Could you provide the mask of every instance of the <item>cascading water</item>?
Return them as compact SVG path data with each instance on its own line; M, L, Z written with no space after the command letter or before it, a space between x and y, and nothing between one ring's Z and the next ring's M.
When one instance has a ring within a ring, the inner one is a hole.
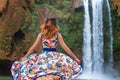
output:
M104 45L103 32L103 3L104 0L91 0L91 5L89 0L83 0L85 14L84 15L85 20L84 21L83 43L83 69L84 67L83 73L80 77L80 79L93 79L104 80L102 79L107 80L115 80L115 79L106 77L104 73L104 62L103 49ZM109 22L110 44L110 51L109 62L109 66L112 66L109 68L112 68L113 57L112 54L113 49L112 48L113 39L112 34L112 22L110 8L109 1L107 0L106 1L108 12L109 13L108 16ZM92 7L92 16L90 19L90 11L89 9L91 9ZM89 8L89 4L91 7Z
M110 51L109 60L109 65L108 65L110 69L109 70L112 68L113 64L112 65L113 61L113 42L112 29L112 24L111 11L110 7L109 2L110 1L106 0L108 10L109 22L109 29L110 41L110 49L109 53Z
M91 73L92 71L92 59L91 54L92 56L91 51L91 31L90 18L89 13L88 0L84 0L83 3L84 1L85 11L85 16L84 14L85 18L84 26L84 30L83 37L84 35L83 42L84 40L83 49L84 56L87 56L83 58L84 70L86 72Z
M88 7L89 3L88 0L83 0L85 12L84 18L85 16L84 26L84 30L83 37L84 35L83 42L84 40L83 47L83 51L84 55L83 60L84 67L84 71L88 73L89 71L89 73L96 72L101 72L103 69L103 61L104 63L103 58L103 34L102 27L103 29L102 14L102 0L92 0L93 17L92 26L91 28L90 20L89 5ZM91 29L92 27L92 31Z
M93 40L92 38L93 42L92 46L93 48L93 53L92 51L93 55L93 72L94 72L97 73L95 72L101 73L103 70L103 61L104 63L103 56L103 18L102 20L103 16L102 14L103 4L103 0L92 0L92 11L93 15L92 26L92 36Z

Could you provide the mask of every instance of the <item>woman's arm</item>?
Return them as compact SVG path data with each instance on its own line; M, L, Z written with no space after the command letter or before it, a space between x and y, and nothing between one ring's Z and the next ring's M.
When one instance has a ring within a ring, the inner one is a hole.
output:
M58 34L58 40L61 46L66 52L66 54L67 52L69 56L76 61L78 62L76 63L80 63L80 61L73 53L68 47L65 43L63 39L61 34L59 32Z
M29 55L34 52L35 49L40 45L41 41L41 33L39 33L36 40L32 46L31 47L26 54L22 59L23 61L23 58L27 57Z

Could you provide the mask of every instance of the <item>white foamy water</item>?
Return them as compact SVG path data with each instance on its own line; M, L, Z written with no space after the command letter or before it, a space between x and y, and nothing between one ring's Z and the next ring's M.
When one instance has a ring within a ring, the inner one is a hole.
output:
M84 30L83 37L84 35L83 39L84 43L83 44L83 54L84 52L83 62L84 66L83 64L84 68L84 72L91 73L92 71L92 58L91 54L92 56L91 47L91 32L90 28L91 30L90 20L89 9L88 4L88 0L83 0L84 5L85 7L84 6L85 12L85 16L84 14L85 19L84 24ZM88 54L88 52L89 52L89 53Z
M80 80L85 80L83 79L88 80L120 80L119 76L117 75L116 70L115 72L112 68L113 56L112 55L113 49L113 44L112 27L112 22L111 13L110 9L109 0L106 0L106 4L108 13L109 27L108 31L109 31L110 42L109 46L110 50L108 68L109 68L107 73L105 73L104 56L103 57L104 38L103 33L104 35L103 28L103 4L104 0L83 0L84 8L84 13L85 11L84 17L84 21L83 38L83 73L77 78ZM90 17L90 14L92 14L92 17ZM91 10L93 11L90 11Z
M113 66L112 62L113 64L113 41L112 28L112 22L111 11L109 1L110 0L106 0L108 12L109 22L109 29L110 41L109 48L110 46L110 50L109 53L110 51L109 58L109 66L108 64L109 68L110 68L114 67Z
M103 10L102 12L103 6L103 0L92 0L92 15L93 13L92 19L93 17L92 24L92 35L93 39L92 46L93 50L92 54L93 56L92 55L93 61L93 72L97 72L102 73L103 71L103 62L104 64L103 55Z

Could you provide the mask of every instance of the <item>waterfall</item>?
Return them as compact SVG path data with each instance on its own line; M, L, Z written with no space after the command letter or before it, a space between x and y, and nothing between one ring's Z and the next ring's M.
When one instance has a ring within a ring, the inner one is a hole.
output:
M83 57L84 71L88 73L97 72L102 72L103 68L103 61L104 63L103 56L103 29L102 31L103 27L103 23L102 16L103 18L102 11L103 6L102 3L104 1L100 0L92 0L92 9L93 13L92 11L93 15L92 25L91 27L90 20L89 5L88 7L89 3L88 0L83 0L85 12L84 18L85 16L84 26L83 41L83 53L84 53Z
M110 7L109 0L91 0L92 1L88 0L83 0L84 8L84 12L85 12L84 16L84 20L83 37L83 70L84 68L82 75L80 75L79 79L101 80L120 80L120 79L117 75L112 75L115 73L113 69L112 70L113 55L112 57L113 53L112 55L113 49L113 44L112 27L112 21ZM103 57L104 53L103 49L104 47L104 37L103 33L104 35L103 28L103 22L104 18L103 13L104 7L103 9L104 3L104 1L105 1L106 8L108 13L108 17L109 27L108 29L109 35L108 35L110 40L109 45L109 58L108 62L107 69L105 69L106 65L104 63L104 55ZM104 74L105 70L107 70L106 74L105 72ZM117 78L115 77L117 76Z
M93 53L92 51L93 55L93 72L96 72L101 73L103 70L103 61L104 63L103 56L103 12L102 14L103 10L102 11L103 7L103 0L92 0L92 12L93 16L92 25L92 32L93 44L92 45L93 49Z
M84 71L90 73L92 72L92 59L91 54L92 56L91 49L91 31L90 18L89 13L88 0L83 0L84 5L85 7L84 6L85 12L85 16L84 14L85 19L84 24L84 28L83 32L84 30L83 37L84 35L83 42L83 51L84 55L83 60L84 67Z
M109 2L110 1L106 0L108 12L109 20L109 29L110 41L110 46L109 44L110 48L110 49L109 53L110 51L109 59L109 65L108 65L110 69L112 68L113 56L113 41L112 28L112 24L111 11L110 7Z

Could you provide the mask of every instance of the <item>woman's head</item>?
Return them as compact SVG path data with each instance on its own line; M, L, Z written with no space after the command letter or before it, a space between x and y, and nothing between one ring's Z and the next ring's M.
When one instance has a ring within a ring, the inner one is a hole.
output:
M47 18L46 22L44 23L48 26L56 26L56 19L54 18Z
M47 38L53 38L55 35L57 31L58 33L59 28L57 24L56 23L56 19L54 18L47 18L47 19L44 24L40 27L41 29L41 33Z

